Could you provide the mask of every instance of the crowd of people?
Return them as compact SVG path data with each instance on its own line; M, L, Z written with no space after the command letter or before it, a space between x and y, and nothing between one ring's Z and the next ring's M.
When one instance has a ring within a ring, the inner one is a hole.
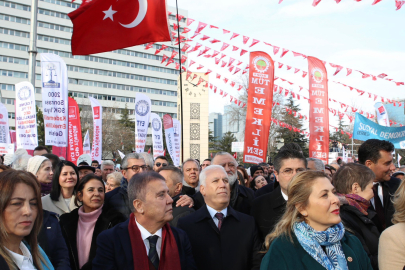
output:
M43 146L37 147L32 157L23 149L18 149L15 154L2 157L0 168L0 269L48 270L113 269L177 270L200 269L204 270L291 269L372 269L388 270L405 269L405 198L404 167L395 168L393 161L394 146L391 142L371 139L363 143L358 150L358 163L333 163L326 165L319 159L305 158L300 147L294 143L283 145L272 163L260 163L247 169L239 164L230 153L218 152L213 159L198 160L186 159L180 167L172 166L164 155L154 159L147 153L128 153L118 167L111 161L73 164L52 154Z

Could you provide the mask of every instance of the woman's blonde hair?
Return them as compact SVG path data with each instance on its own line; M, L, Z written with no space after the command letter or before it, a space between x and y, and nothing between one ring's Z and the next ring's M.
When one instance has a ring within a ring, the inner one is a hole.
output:
M294 176L288 186L287 191L288 199L285 212L284 214L278 222L272 232L266 236L265 241L265 246L267 250L268 250L272 242L278 237L284 235L289 237L292 242L293 240L292 235L293 227L294 223L304 221L304 217L300 213L296 207L297 204L301 207L306 207L308 203L308 200L312 191L312 187L315 181L319 178L327 177L326 173L319 171L304 171Z
M405 223L405 181L402 181L402 182L397 190L394 195L392 199L393 204L395 209L395 212L392 219L393 224L401 223Z

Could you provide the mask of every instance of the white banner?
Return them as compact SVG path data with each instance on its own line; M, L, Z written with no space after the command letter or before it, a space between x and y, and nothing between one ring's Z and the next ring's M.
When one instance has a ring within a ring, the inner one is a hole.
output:
M152 134L153 150L153 158L156 159L156 157L165 155L164 154L164 147L162 133L162 122L160 116L155 113L151 113L150 117L151 119Z
M16 93L15 107L16 135L17 148L23 148L27 150L31 150L35 149L38 145L37 132L36 113L35 106L35 93L34 88L30 82L20 82L15 85Z
M231 149L232 152L243 152L244 150L244 142L232 142Z
M173 119L174 140L175 152L175 158L174 165L176 166L180 166L181 145L181 126L180 122L176 119Z
M135 143L136 153L144 152L148 130L149 121L151 110L151 102L150 98L146 95L137 92L135 102Z
M68 147L68 83L67 68L65 63L62 58L57 55L49 53L41 53L41 63L42 85L42 104L45 132L45 145L52 145L60 147Z
M379 125L388 127L390 126L389 121L388 113L385 108L383 104L380 102L376 102L374 106L377 112L377 121Z
M93 115L93 140L91 156L92 160L96 160L100 163L101 163L102 157L102 114L103 110L102 107L99 102L95 99L91 97L89 97L91 104Z
M124 153L123 153L119 150L117 150L119 154L121 159L124 159L125 155Z
M8 111L4 104L0 103L0 143L6 144L10 144L11 142L9 128Z
M1 155L6 154L14 154L14 144L10 144L0 143L0 153Z
M174 136L173 121L172 117L168 114L165 114L163 117L163 124L165 131L165 136L167 149L172 159L173 163L175 163L175 153Z
M87 154L89 155L91 154L90 141L89 135L89 131L87 130L86 134L83 141L83 154Z

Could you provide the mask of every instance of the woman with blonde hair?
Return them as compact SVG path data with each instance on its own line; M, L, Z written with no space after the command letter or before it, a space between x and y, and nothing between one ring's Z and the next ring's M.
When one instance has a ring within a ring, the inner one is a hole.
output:
M8 170L0 173L0 259L4 260L8 268L12 270L22 269L27 270L32 270L36 269L41 270L54 269L46 254L37 243L37 236L40 231L43 218L40 187L37 181L33 175L27 172L14 170ZM5 268L3 264L2 270Z
M346 232L341 222L339 214L339 198L334 194L335 190L325 173L318 171L305 171L294 176L287 188L288 199L285 213L270 234L266 236L265 245L268 250L262 261L260 270L277 269L326 269L330 270L363 269L372 270L370 261L359 240L354 236Z
M404 254L405 246L405 182L403 181L397 190L393 197L393 203L395 210L392 220L394 225L390 227L383 231L380 237L379 244L378 258L379 266L379 270L392 270L401 269L405 268L405 258Z

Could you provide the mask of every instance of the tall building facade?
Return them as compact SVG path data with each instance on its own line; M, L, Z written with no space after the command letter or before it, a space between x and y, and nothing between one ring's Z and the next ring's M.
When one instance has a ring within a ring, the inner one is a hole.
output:
M80 2L73 3L69 0L39 0L38 7L37 42L38 52L36 64L36 80L35 85L36 97L36 105L42 108L41 83L40 53L53 53L61 56L67 65L69 82L68 87L69 92L76 100L81 108L85 108L90 106L89 96L98 99L105 111L117 114L117 120L122 110L127 106L133 118L136 93L144 93L150 97L152 104L152 111L161 116L168 113L177 119L177 80L179 72L173 63L166 67L165 63L161 64L163 54L155 55L155 50L162 47L156 44L150 49L146 50L144 45L137 46L94 55L80 56L72 56L71 51L72 24L67 14L80 7ZM23 0L0 0L0 78L1 102L7 106L11 128L15 125L14 117L15 83L28 80L28 56L30 29L31 1ZM170 57L173 50L178 50L178 46L167 42L168 48L161 51ZM170 28L173 30L172 26L176 19L174 15L169 15ZM185 18L180 23L180 32L185 26ZM187 11L179 9L180 14L187 16ZM170 7L167 9L175 14L175 9ZM174 61L179 61L177 56Z
M222 139L223 133L223 115L220 113L210 113L209 116L209 129L212 133L216 140L218 140Z

